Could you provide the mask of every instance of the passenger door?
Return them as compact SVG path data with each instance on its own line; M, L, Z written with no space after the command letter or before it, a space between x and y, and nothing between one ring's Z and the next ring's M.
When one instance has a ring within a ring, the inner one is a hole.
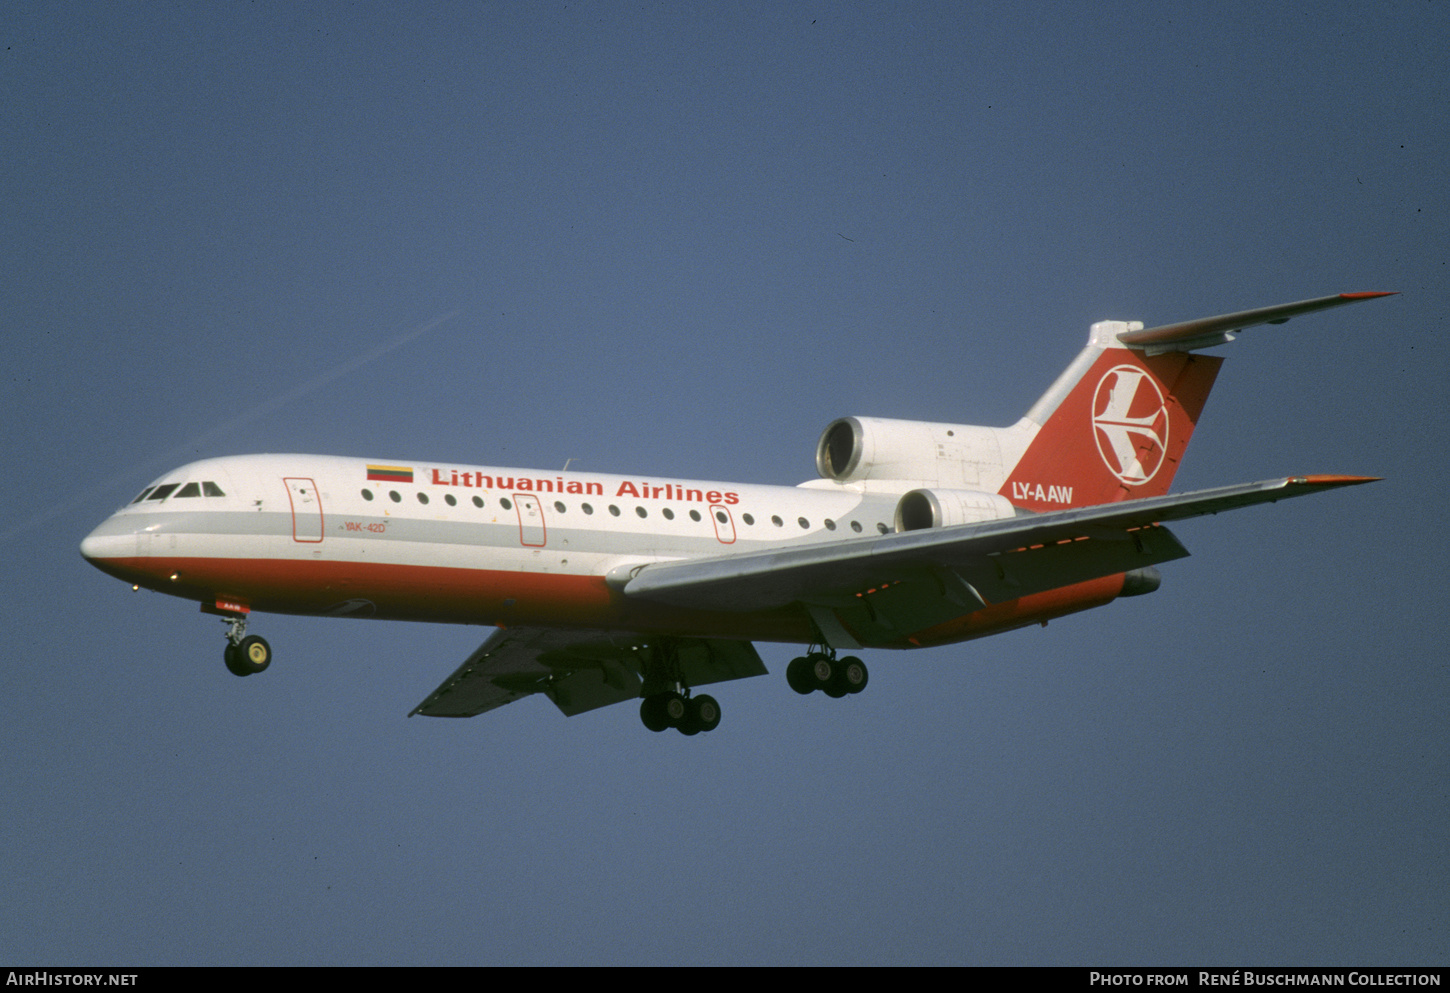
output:
M315 543L323 541L323 513L317 488L312 478L288 477L283 480L287 487L291 509L294 541Z

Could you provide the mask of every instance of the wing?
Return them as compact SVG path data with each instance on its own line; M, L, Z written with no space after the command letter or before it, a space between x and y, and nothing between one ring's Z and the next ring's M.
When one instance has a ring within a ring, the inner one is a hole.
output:
M1096 578L1155 565L1189 554L1162 523L1373 481L1371 477L1321 476L1294 477L987 522L727 556L646 565L624 588L627 595L686 607L739 611L767 609L803 603L829 636L830 611L840 612L857 631L861 624L885 633L924 627L995 603Z
M567 717L639 697L647 664L665 647L636 633L530 627L499 628L452 675L408 715L471 717L535 693L545 693ZM750 642L696 638L670 640L667 647L685 682L691 687L768 672Z

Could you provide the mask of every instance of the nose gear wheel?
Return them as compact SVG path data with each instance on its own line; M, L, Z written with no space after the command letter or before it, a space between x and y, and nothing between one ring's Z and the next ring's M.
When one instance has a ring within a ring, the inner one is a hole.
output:
M228 670L235 675L242 677L263 672L271 665L272 653L269 643L261 636L246 636L247 619L244 614L223 618L228 625L227 636L228 643L224 651L224 662Z

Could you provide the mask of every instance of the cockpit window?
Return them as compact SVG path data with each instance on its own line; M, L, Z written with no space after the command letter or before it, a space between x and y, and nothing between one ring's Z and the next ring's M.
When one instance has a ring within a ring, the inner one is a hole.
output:
M222 497L226 495L214 481L204 481L202 482L172 483L154 487L148 487L132 500L131 505L147 500L161 501L172 495L177 498L200 497Z

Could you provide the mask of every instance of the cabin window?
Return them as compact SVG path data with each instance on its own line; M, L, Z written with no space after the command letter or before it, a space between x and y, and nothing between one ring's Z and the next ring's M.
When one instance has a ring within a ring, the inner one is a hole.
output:
M554 506L556 511L561 514L565 513L565 506L562 501L555 501Z
M827 530L832 531L836 530L836 524L832 519L827 519L823 522Z
M647 510L641 506L637 506L636 511L637 515L642 519L647 517Z
M754 517L748 513L741 516L745 524L750 525L754 525Z
M583 512L587 515L592 515L593 511L592 505L588 503L584 503L581 505Z
M779 527L783 526L783 520L777 515L773 515L771 518L772 523L776 526Z
M361 490L361 494L365 500L370 501L374 500L373 493L369 489L365 488Z
M158 501L163 500L182 484L166 484L156 487L148 498L149 501Z
M484 502L482 498L476 495L472 497L472 501L476 508L481 508L484 506Z
M883 535L889 533L889 529L887 525L883 523L878 522L877 527L879 533Z
M720 523L728 523L728 515L723 511L716 511L715 516Z
M418 492L417 496L419 503L425 505L429 503L429 498L427 494L423 492Z
M618 517L620 514L619 508L615 505L609 505L609 511L611 515Z
M853 531L859 533L862 531L862 526L859 521L855 521L853 520L850 525Z
M700 513L696 510L692 509L689 513L690 518L697 522L701 521L701 517Z
M457 501L455 497L451 494L445 494L445 502L451 507L456 506Z
M798 523L802 529L809 529L810 525L807 519L803 517L798 518Z
M510 500L506 498L504 498L500 500L501 509L507 510L512 509L512 504Z
M195 482L191 482L186 484L174 494L177 498L188 497L201 497L200 484Z
M401 498L400 494L396 491L389 491L389 496L392 501L396 503L401 502Z
M665 508L662 512L663 516L668 520L673 520L675 515L671 508Z

